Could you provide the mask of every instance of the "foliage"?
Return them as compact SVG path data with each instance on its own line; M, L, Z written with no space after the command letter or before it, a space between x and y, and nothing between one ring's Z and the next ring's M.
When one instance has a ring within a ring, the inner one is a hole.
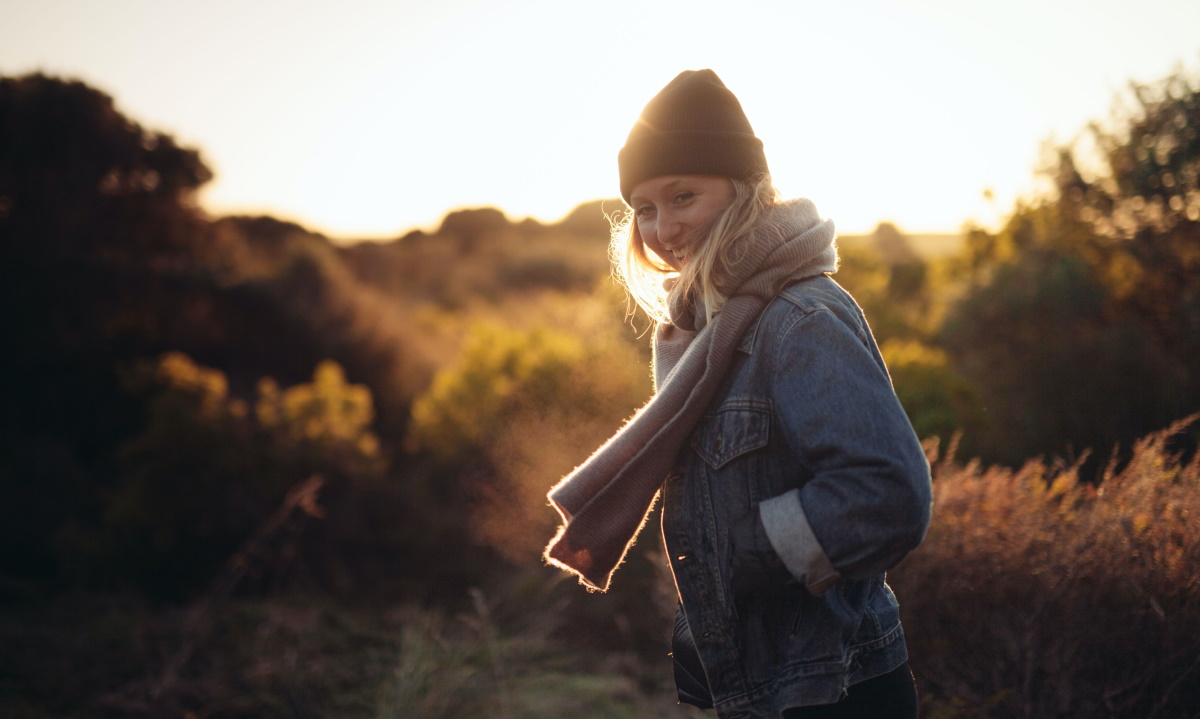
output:
M450 213L436 234L414 233L387 243L363 243L339 249L341 256L356 278L368 286L411 302L433 303L451 310L464 311L478 301L498 302L507 296L551 290L563 292L590 291L598 279L609 274L605 252L607 231L583 220L579 213L571 213L560 225L544 226L528 222L509 224L498 210L486 208Z
M964 432L972 434L982 431L985 421L982 405L973 386L960 377L951 366L948 355L942 350L914 340L889 339L880 348L897 394L919 438L937 437L946 442L957 433Z
M0 571L48 580L58 574L56 538L68 523L95 516L100 491L115 480L113 449L143 422L143 407L122 392L112 367L115 363L166 350L183 326L202 335L205 327L198 314L211 298L211 284L185 270L204 256L204 222L190 205L192 193L212 176L197 152L177 146L169 136L145 130L119 113L110 97L88 86L35 74L17 78L0 78L0 337L0 375L6 410L0 414L0 483L7 500L0 504Z
M993 432L971 447L990 459L1014 463L1034 453L1066 453L1084 447L1108 448L1125 443L1200 407L1200 262L1200 89L1180 73L1154 85L1133 87L1135 106L1118 113L1110 125L1093 124L1090 135L1099 154L1091 157L1091 170L1080 169L1077 147L1058 147L1051 170L1057 193L1018 206L1004 228L996 234L970 228L962 264L971 286L951 311L938 337L966 378L977 386L991 414Z
M260 382L255 411L256 420L261 428L281 438L293 453L306 446L322 451L336 447L352 457L372 459L378 456L379 440L368 430L373 418L371 394L366 386L348 384L341 368L336 362L325 360L315 367L312 384L294 386L282 391L272 378L264 378Z
M920 339L925 335L920 325L920 310L907 301L910 297L901 298L894 294L896 285L893 280L895 273L905 271L888 263L876 249L856 242L839 245L839 269L834 278L849 291L863 309L878 342L883 342L889 339Z
M1055 173L1059 210L1089 226L1091 233L1080 250L1097 269L1114 299L1156 330L1168 345L1183 343L1193 350L1200 346L1200 123L1200 80L1178 71L1156 84L1132 84L1130 104L1118 111L1112 124L1092 123L1090 136L1100 156L1098 169L1088 173L1078 168L1073 148L1061 148Z
M510 559L525 563L538 560L543 543L553 532L554 513L547 508L545 494L551 484L580 462L644 401L651 389L645 363L608 305L593 298L548 297L529 313L538 317L530 328L517 328L498 322L473 324L458 360L444 368L414 405L409 447L430 452L452 471L466 472L475 495L476 532Z
M1164 425L1197 406L1195 368L1179 356L1173 356L1144 325L1134 319L1109 312L1105 292L1083 260L1053 250L1025 251L1020 262L999 267L991 283L975 289L953 310L942 331L942 340L961 371L978 386L990 420L984 434L969 442L970 451L1002 462L1015 463L1032 454L1078 452L1091 445L1106 451L1118 443L1128 443L1148 427Z
M65 547L76 562L98 550L100 556L78 570L108 569L108 583L127 576L144 589L175 596L200 586L276 504L290 485L315 472L339 482L363 482L380 476L383 466L377 438L370 432L371 396L365 387L347 384L338 366L330 361L317 366L312 383L280 390L272 379L264 379L252 412L242 400L230 396L223 373L198 365L181 353L167 353L155 363L136 367L127 375L130 387L152 394L146 429L120 449L121 479L105 496L98 542L86 525L67 535Z
M461 244L462 248L468 250L491 234L506 232L509 228L509 223L503 212L498 209L490 208L467 209L454 211L446 215L437 234L456 238Z
M935 500L934 519L924 544L888 577L900 598L915 673L930 704L968 709L961 716L1185 717L1200 703L1200 588L1194 573L1200 562L1200 536L1195 527L1200 511L1200 458L1184 463L1170 450L1171 440L1187 426L1183 421L1137 442L1131 461L1118 472L1111 467L1098 486L1079 477L1079 466L1030 461L1018 470L954 462L953 449L942 459L933 454Z
M583 358L583 343L577 337L540 328L518 331L494 325L478 324L470 332L458 362L438 372L427 392L413 404L413 422L410 438L414 448L428 449L444 461L451 461L494 441L523 405L545 406L552 403L570 389L567 379L571 368Z
M181 352L223 376L227 401L254 396L259 379L268 375L284 385L303 383L317 363L330 358L370 389L375 410L370 429L383 456L400 452L412 401L460 341L450 333L471 304L517 293L589 288L605 270L604 238L530 223L511 224L497 211L467 213L445 224L452 231L473 235L471 253L462 254L461 237L415 234L393 244L340 248L292 223L264 217L207 218L195 208L192 193L211 176L196 151L179 147L169 136L144 129L118 111L111 98L81 83L35 75L0 80L0 328L0 374L13 411L0 413L0 484L10 501L0 504L0 573L43 581L101 581L91 562L113 548L91 545L89 528L100 527L131 469L120 451L145 432L152 411L151 395L127 392L119 371L170 352ZM327 569L365 565L364 557L412 557L428 546L461 547L425 536L434 524L450 535L461 529L442 515L461 516L462 494L430 478L420 464L401 463L391 486L327 488L331 501L349 503L320 526L343 533L331 546L369 549L335 561L322 546ZM239 423L227 418L179 425L181 447L215 446L212 454L197 451L210 465L221 458L249 471L266 451L246 441L224 443L219 438ZM389 519L403 508L438 519L398 526ZM273 450L303 465L304 444L282 447ZM395 577L394 559L378 581ZM240 517L244 508L230 507L227 514Z
M18 78L0 78L0 117L4 122L0 140L0 251L7 260L37 256L80 259L101 257L135 264L166 263L191 250L200 225L184 205L192 193L213 176L196 151L178 147L170 136L145 130L119 113L110 97L80 82L66 82L37 73Z

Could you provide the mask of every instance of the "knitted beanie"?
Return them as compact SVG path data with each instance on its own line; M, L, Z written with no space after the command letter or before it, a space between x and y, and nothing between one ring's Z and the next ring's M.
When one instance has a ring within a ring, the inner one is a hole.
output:
M633 187L645 180L664 175L709 174L748 180L768 170L761 140L757 138L737 99L711 69L682 72L656 95L645 107L618 156L621 195L628 204Z

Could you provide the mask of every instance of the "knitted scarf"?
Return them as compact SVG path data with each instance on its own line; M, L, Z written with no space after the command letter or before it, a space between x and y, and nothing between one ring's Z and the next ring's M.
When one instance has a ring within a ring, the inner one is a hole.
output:
M690 434L715 395L743 335L772 298L794 281L836 271L837 259L833 222L820 219L812 202L802 198L775 205L744 243L743 255L727 272L728 299L707 323L702 303L673 289L667 298L672 322L659 324L655 337L655 370L657 393L620 430L547 494L564 523L544 551L547 562L577 575L583 585L603 592L644 524L658 492Z

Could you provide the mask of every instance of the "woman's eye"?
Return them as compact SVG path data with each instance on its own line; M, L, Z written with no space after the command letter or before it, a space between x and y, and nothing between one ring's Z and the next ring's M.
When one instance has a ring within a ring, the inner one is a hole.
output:
M676 194L674 198L677 203L686 202L694 197L694 193L690 191L683 191Z
M653 208L649 206L642 206L635 209L635 218L640 219L648 216L653 210Z

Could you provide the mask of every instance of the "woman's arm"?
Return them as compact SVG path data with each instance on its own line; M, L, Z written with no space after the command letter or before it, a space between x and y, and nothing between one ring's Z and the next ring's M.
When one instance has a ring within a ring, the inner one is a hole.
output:
M772 397L783 436L812 478L803 486L762 502L758 507L767 538L791 573L816 594L822 593L842 575L862 579L892 568L922 541L930 518L932 495L928 463L864 325L858 331L828 308L795 314L780 336L773 360Z

